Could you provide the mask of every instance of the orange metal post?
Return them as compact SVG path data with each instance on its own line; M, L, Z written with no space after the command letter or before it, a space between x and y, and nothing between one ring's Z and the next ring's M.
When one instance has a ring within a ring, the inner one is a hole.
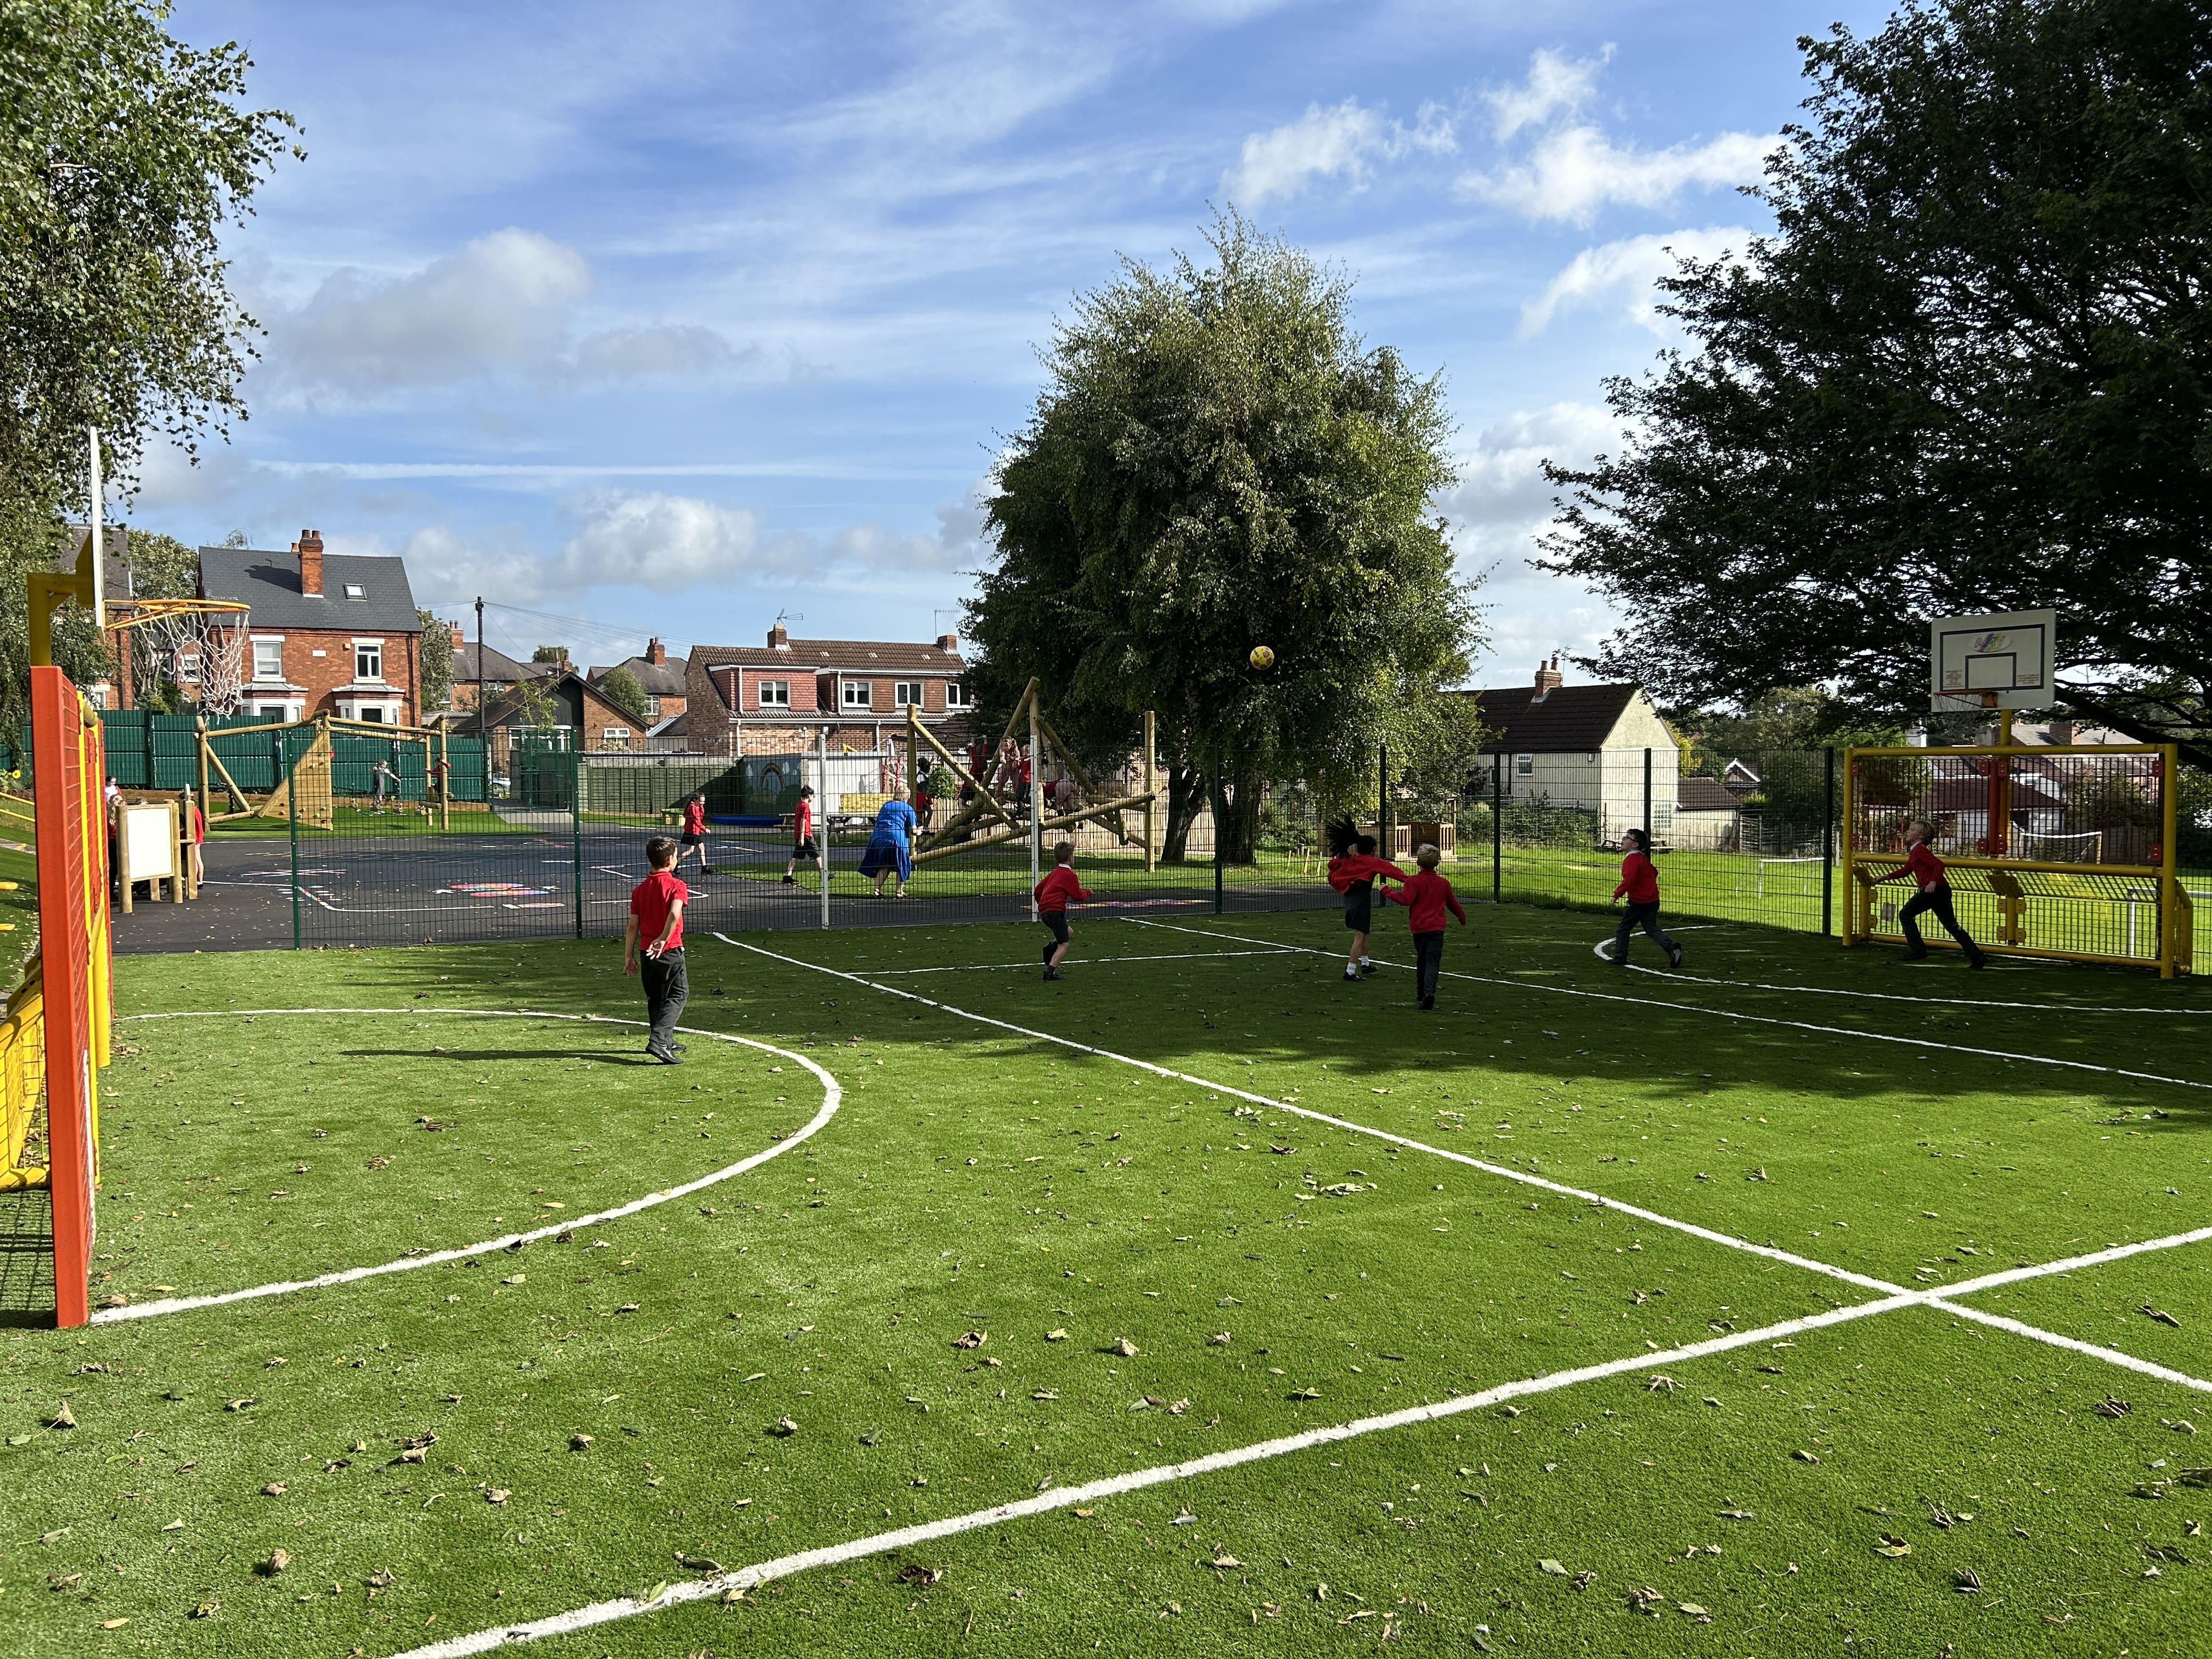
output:
M95 951L105 951L105 848L104 819L86 811L87 792L96 801L101 790L98 770L88 766L79 694L59 668L36 665L30 670L36 813L39 836L40 954L46 1012L47 1124L58 1326L67 1328L88 1323L95 1167ZM94 900L102 910L99 926L91 925Z

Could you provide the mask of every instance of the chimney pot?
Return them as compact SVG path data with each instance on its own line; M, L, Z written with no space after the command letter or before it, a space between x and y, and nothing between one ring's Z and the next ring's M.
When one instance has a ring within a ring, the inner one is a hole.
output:
M1547 662L1540 661L1534 677L1533 702L1540 702L1564 683L1557 666L1557 659L1555 655Z
M787 629L779 622L773 625L767 634L767 644L771 649L789 650L789 640Z
M938 649L948 654L957 653L959 643L957 635L948 633L939 636L936 642Z
M653 665L665 665L667 655L664 643L657 637L649 639L646 653L647 660Z
M463 624L458 621L449 623L453 648L457 651L463 649L466 643Z
M298 557L301 594L305 597L320 597L323 592L323 543L319 530L305 527L293 549Z

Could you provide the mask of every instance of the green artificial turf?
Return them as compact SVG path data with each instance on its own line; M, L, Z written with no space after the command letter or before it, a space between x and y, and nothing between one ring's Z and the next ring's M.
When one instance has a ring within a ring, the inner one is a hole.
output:
M1882 1313L1686 1359L1668 1351L1865 1304L1879 1292L1266 1103L1284 1103L1899 1285L1928 1288L2206 1224L2206 1090L2032 1064L2038 1054L2212 1081L2212 998L2201 982L2038 966L1966 972L1751 927L1690 930L1682 975L1616 973L1589 954L1605 922L1572 911L1480 907L1449 949L1441 1005L1419 1012L1402 971L1344 984L1333 917L1286 915L1151 923L1079 917L1066 981L1040 983L1034 927L907 929L693 940L689 1024L803 1052L841 1080L837 1115L802 1140L823 1091L793 1060L696 1037L684 1068L638 1066L629 1028L436 1012L441 1008L637 1016L611 943L128 959L118 964L119 1012L295 1006L403 1012L124 1021L106 1078L99 1297L202 1293L399 1258L582 1215L778 1146L788 1150L725 1183L568 1237L329 1288L70 1333L7 1332L0 1390L12 1527L0 1563L13 1653L381 1654L900 1526L1550 1373L1643 1356L1644 1369L1074 1506L546 1643L556 1656L734 1652L1304 1652L1393 1638L1445 1651L2176 1653L2197 1650L2212 1487L2188 1484L2202 1393L1928 1307ZM2205 1376L2208 1243L1972 1294L1967 1304ZM996 1027L775 958L834 966L1004 1023ZM1201 1079L1170 1078L1005 1028L1049 1033ZM1377 954L1407 956L1394 919Z

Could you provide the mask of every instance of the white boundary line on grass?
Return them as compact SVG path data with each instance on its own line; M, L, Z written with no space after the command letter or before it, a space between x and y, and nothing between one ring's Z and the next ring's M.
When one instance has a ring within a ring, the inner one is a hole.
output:
M394 1655L392 1659L461 1659L515 1644L565 1635L637 1615L715 1598L811 1570L915 1547L976 1529L1413 1425L1436 1421L1504 1402L1637 1370L1648 1370L1893 1310L1918 1299L1910 1292L1684 1346L1506 1382L1440 1402L1317 1428L1171 1464L1136 1470L969 1512L805 1551L708 1577L673 1584L652 1601L623 1596L542 1619L453 1637Z
M1553 995L1630 1004L1639 1008L1662 1009L1881 1042L2087 1072L2212 1092L2210 1083L2054 1057L2005 1051L1891 1033L1835 1027L1751 1012L1447 970L1441 970L1443 977ZM1243 936L1138 918L1126 918L1133 925L1164 928L1248 944L1267 943ZM1291 947L1336 960L1337 953L1312 947ZM1381 961L1379 965L1413 971L1406 964Z
M1248 957L1297 953L1291 947L1277 947L1263 950L1173 953L1170 954L1081 958L1086 963L1192 960L1221 957ZM871 973L882 976L1024 969L1037 970L1040 964L1034 957L1025 962L983 964L961 964L938 967L869 969Z
M2044 1012L2148 1015L2212 1018L2212 1008L2169 1008L2016 1002L1989 1000L1923 997L1836 988L1781 984L1699 977L1698 983L1794 994L1832 995L1942 1007L1981 1007ZM1668 976L1661 970L1630 962L1622 965L1633 971L1663 978ZM1593 946L1593 952L1611 967L1611 959L1603 953L1608 941L1601 940ZM1684 927L1673 931L1688 931Z
M2176 1248L2212 1238L2212 1226L2051 1263L2003 1271L1953 1285L1910 1288L1770 1245L1763 1245L1611 1197L1345 1119L1058 1036L955 1007L898 988L878 985L860 975L743 944L716 932L720 942L783 963L840 978L972 1021L1064 1047L1456 1163L1512 1182L1581 1200L1733 1249L1772 1260L1887 1296L1906 1296L1916 1301L2212 1395L2212 1382L2135 1357L1951 1303L1946 1299L1996 1285L2102 1264L2148 1251Z
M842 1102L842 1087L827 1070L806 1056L750 1038L698 1029L678 1027L687 1035L748 1047L796 1062L819 1079L826 1091L823 1105L803 1127L767 1149L682 1184L648 1194L621 1206L474 1244L423 1253L384 1263L333 1272L301 1280L278 1282L225 1292L167 1297L153 1302L94 1310L92 1324L116 1323L345 1284L489 1254L615 1220L704 1189L754 1169L810 1139L837 1113ZM129 1020L241 1018L246 1017L429 1015L511 1019L551 1019L639 1028L647 1022L605 1016L514 1010L415 1008L272 1008L191 1011L125 1016Z

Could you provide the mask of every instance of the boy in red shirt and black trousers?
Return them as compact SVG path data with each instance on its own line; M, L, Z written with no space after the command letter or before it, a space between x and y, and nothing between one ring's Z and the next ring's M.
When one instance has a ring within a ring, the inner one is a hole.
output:
M1378 843L1374 836L1358 835L1349 818L1330 824L1328 832L1332 855L1327 871L1328 881L1343 901L1345 926L1352 934L1344 976L1348 981L1371 975L1376 971L1368 953L1374 883L1377 876L1388 876L1402 882L1409 880L1408 874L1391 862L1376 856Z
M1088 902L1094 895L1081 886L1071 866L1075 848L1073 842L1062 841L1054 847L1054 868L1036 886L1033 894L1039 921L1048 927L1053 937L1043 945L1044 980L1051 981L1062 978L1058 969L1072 943L1066 907L1072 902Z
M1905 826L1906 862L1897 873L1909 873L1919 890L1897 913L1908 945L1905 960L1913 962L1925 960L1929 953L1917 925L1917 915L1930 912L1965 952L1970 969L1984 969L1988 958L1956 920L1944 865L1929 848L1931 829L1925 822L1913 821Z
M704 847L708 830L703 792L695 790L685 800L683 806L682 853L677 860L680 867L682 857L694 852L697 853L700 872L703 877L708 873Z
M1440 972L1447 911L1465 927L1468 919L1449 881L1437 873L1441 852L1435 844L1425 843L1416 850L1417 872L1397 890L1383 888L1384 901L1408 908L1408 927L1416 951L1418 1006L1423 1011L1433 1011Z
M1660 897L1655 867L1649 854L1650 832L1640 828L1624 830L1619 847L1624 854L1620 881L1613 891L1613 899L1627 899L1608 960L1617 968L1626 968L1630 935L1638 925L1666 951L1671 966L1680 969L1683 959L1682 948L1661 928L1658 921Z
M675 1040L675 1030L689 994L683 944L683 912L689 896L685 884L673 872L678 853L678 842L665 836L654 836L645 846L652 872L633 890L625 936L625 974L641 975L648 1004L649 1031L646 1052L664 1065L682 1064L678 1052L685 1046Z

